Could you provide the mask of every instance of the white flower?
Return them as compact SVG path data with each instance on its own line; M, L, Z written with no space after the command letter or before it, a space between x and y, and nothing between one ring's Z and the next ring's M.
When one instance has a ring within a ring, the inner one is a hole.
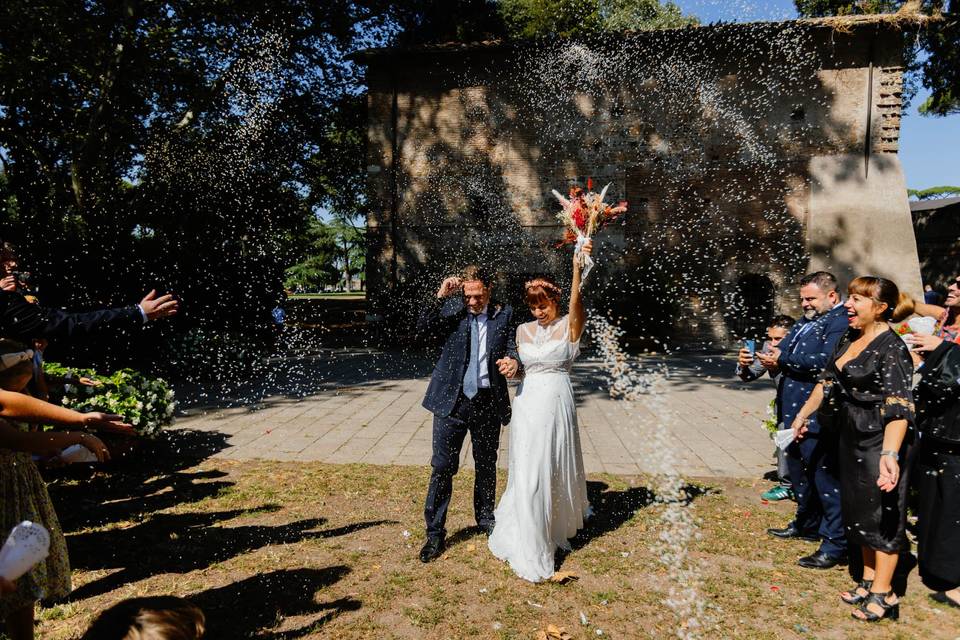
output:
M137 401L135 405L135 408L138 410L142 410L144 407L143 403L141 401Z
M70 404L70 398L66 396L64 396L61 401L62 404L65 405L65 406Z
M139 426L140 422L140 418L138 417L134 417L131 421L132 425L137 426Z
M167 390L165 396L167 400L171 400L173 399L175 394L172 390Z

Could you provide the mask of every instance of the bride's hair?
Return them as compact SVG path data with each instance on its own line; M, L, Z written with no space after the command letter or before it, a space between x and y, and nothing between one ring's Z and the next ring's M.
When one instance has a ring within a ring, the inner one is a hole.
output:
M525 287L524 299L527 305L541 304L545 302L552 302L559 305L562 293L561 289L550 277L540 276L527 281Z

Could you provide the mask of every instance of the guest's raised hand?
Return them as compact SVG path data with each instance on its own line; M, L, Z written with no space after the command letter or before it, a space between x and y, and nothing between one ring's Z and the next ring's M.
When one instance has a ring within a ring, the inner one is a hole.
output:
M898 462L891 456L885 455L881 455L879 465L879 476L877 482L878 487L883 491L888 492L893 491L896 487L898 483L900 470Z
M79 444L91 451L97 458L99 462L104 462L110 459L110 455L108 449L102 441L94 435L87 433L82 433L80 436L78 444Z
M593 244L592 239L586 239L581 248L581 252L589 256L592 252L592 248Z
M519 369L519 363L514 358L505 357L496 361L500 374L508 378L512 378L515 377Z
M139 303L140 308L142 309L148 320L154 320L168 317L176 314L179 307L179 302L170 294L168 294L158 297L155 290L151 290Z
M754 360L754 352L746 349L740 349L738 353L738 363L741 367L746 368L753 364Z
M12 275L8 275L0 280L0 289L7 291L16 291L18 285L16 277Z
M455 294L462 288L462 279L456 276L452 276L445 279L442 283L437 293L437 298L445 298Z
M941 345L944 339L933 335L917 334L908 334L909 342L913 347L912 351L926 354L933 351Z
M769 370L777 369L778 361L781 353L779 349L775 347L771 347L769 351L765 352L757 352L757 358L764 367Z
M96 430L128 435L136 435L132 425L124 422L123 416L98 412L85 413L83 423L85 427L91 428Z

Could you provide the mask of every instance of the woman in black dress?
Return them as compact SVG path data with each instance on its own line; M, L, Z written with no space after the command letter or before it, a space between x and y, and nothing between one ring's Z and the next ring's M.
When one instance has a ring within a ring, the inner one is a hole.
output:
M939 602L960 608L960 477L960 345L927 335L917 350L926 354L920 372L921 380L914 391L917 407L917 425L921 436L912 476L918 495L918 553L920 574L924 584L935 592L931 597Z
M899 603L891 585L900 550L910 548L905 533L908 458L913 446L914 406L911 391L913 365L906 345L887 323L902 319L912 313L912 301L887 279L867 276L854 279L848 289L849 297L845 303L850 329L838 345L810 398L798 414L793 426L798 438L803 436L806 420L820 408L826 393L827 401L819 415L821 425L832 422L839 431L839 459L842 515L851 549L861 546L864 568L863 579L857 588L840 596L846 603L860 605L852 614L857 619L871 621L899 617Z

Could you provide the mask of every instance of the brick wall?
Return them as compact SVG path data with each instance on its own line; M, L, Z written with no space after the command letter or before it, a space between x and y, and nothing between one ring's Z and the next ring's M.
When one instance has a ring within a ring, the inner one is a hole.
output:
M903 179L896 156L902 91L901 34L878 24L842 32L808 23L717 26L633 35L621 41L591 44L545 43L532 47L493 44L369 52L369 217L368 290L370 313L395 329L408 323L423 296L432 295L441 277L467 262L480 260L500 270L500 297L517 302L520 283L532 273L548 272L567 279L569 253L550 246L560 235L550 190L593 179L596 186L609 182L612 199L627 199L631 208L624 225L605 231L598 240L598 266L587 286L592 306L621 320L635 341L667 340L671 345L704 348L727 347L737 336L756 332L770 313L796 313L796 282L811 266L832 268L845 278L867 269L902 280L910 291L919 287L915 246L902 240L904 232L912 234L905 193L894 197ZM874 213L885 222L880 232L857 230ZM836 208L850 198L867 208L847 216Z

